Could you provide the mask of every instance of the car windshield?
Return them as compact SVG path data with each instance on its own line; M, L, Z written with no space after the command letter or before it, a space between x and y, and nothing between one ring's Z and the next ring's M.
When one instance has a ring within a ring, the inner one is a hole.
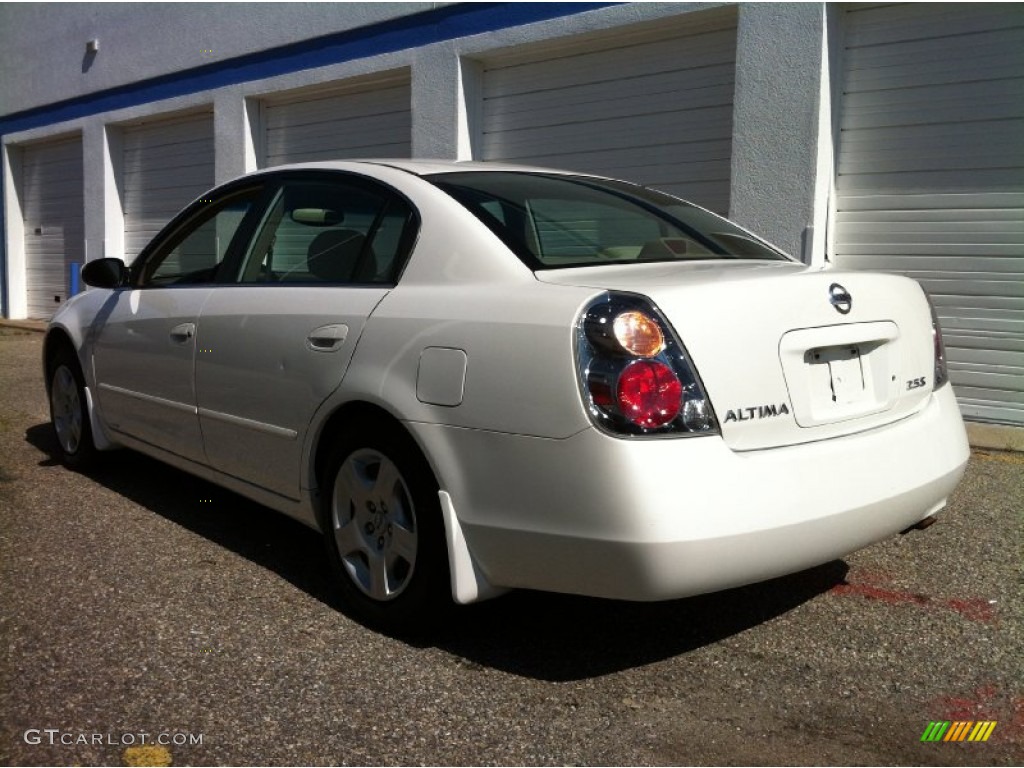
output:
M532 269L549 269L635 262L656 262L725 259L789 260L785 255L725 219L672 196L624 182L586 177L524 172L488 171L433 174L426 178L464 205L494 232Z

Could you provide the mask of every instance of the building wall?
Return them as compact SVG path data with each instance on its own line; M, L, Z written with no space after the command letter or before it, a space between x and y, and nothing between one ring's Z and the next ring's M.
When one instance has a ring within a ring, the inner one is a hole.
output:
M18 74L0 83L0 127L4 148L4 316L24 317L24 250L16 177L19 147L59 135L82 135L85 175L85 259L126 254L118 162L122 131L135 122L212 108L215 128L215 181L220 182L259 167L261 160L260 135L261 101L281 93L372 77L379 73L405 69L411 74L412 156L463 159L479 157L480 61L533 47L611 45L621 34L644 37L668 21L684 32L691 22L698 29L709 14L737 13L735 7L722 3L566 4L554 3L460 4L415 3L371 4L265 4L165 5L132 4L0 5L0 69ZM785 249L815 258L803 245L804 229L825 211L815 211L816 178L801 172L817 163L820 64L824 5L782 4L767 12L754 5L738 7L738 35L744 39L734 104L733 215ZM772 206L765 206L753 180L737 186L736 179L764 176L763 163L792 170L772 187ZM783 106L772 111L776 129L747 128L746 117L777 101ZM769 41L783 38L791 44L783 61ZM86 42L98 39L98 52L87 54ZM797 82L789 76L794 69L802 74Z
M869 157L857 154L867 135L871 157L899 157L885 142L888 129L849 136L875 110L871 94L857 94L855 116L848 87L856 59L900 79L909 97L892 119L927 128L956 145L958 168L915 167L916 179L956 177L957 188L904 189L893 207L914 207L912 195L926 193L943 200L995 172L1005 177L996 187L971 189L982 200L998 200L998 215L960 225L943 212L929 214L956 236L942 246L944 280L925 285L935 294L981 296L965 302L937 295L940 318L962 332L950 356L955 385L974 393L964 412L986 420L1024 422L1024 171L1024 8L1020 4L882 5L807 3L412 3L0 4L0 156L3 166L0 207L3 316L25 318L33 275L27 257L53 251L52 226L35 223L47 149L80 141L83 225L68 229L67 260L113 256L132 259L142 236L160 222L137 220L148 178L169 184L186 144L151 147L160 157L145 159L145 136L159 136L163 120L196 125L192 146L212 159L212 166L188 172L217 184L273 161L315 151L318 131L327 130L339 156L364 156L375 149L422 158L482 159L516 153L536 163L598 172L626 156L624 177L683 191L691 178L694 200L719 210L811 265L847 264L850 239L861 237L848 223L844 169ZM957 61L928 67L927 89L919 82L914 51L929 41L948 39L968 53ZM969 99L997 112L1002 126L1000 170L972 173L992 159ZM531 117L501 115L494 104L514 93ZM868 241L880 269L901 244ZM955 103L975 71L989 89ZM538 81L533 89L516 83L517 68ZM180 186L164 197L202 193ZM494 131L520 131L506 140ZM317 124L337 116L348 123ZM920 276L894 263L892 270Z
M445 5L441 3L398 2L394 3L142 3L0 3L0 72L17 72L18 76L0 78L0 113L15 113L92 93L206 65L222 64L239 56L344 31L370 26ZM95 56L86 52L86 41L98 38L100 46Z

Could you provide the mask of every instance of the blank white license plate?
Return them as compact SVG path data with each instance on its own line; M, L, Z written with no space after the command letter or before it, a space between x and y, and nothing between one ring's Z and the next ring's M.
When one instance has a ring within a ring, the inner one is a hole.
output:
M859 347L853 346L824 348L815 354L820 356L820 362L828 364L833 402L839 405L854 403L862 399L865 395L865 384Z

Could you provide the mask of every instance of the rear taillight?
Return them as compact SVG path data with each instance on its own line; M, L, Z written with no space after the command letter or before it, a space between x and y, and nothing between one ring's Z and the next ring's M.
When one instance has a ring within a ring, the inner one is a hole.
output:
M623 415L635 425L646 428L661 427L669 423L679 415L683 400L682 384L670 367L660 361L637 360L628 364L618 377L615 404Z
M940 325L936 309L930 297L926 294L931 313L934 357L933 389L938 389L948 381L948 374L946 360L946 354Z
M590 303L583 311L577 325L577 363L582 395L589 414L596 425L609 432L622 435L713 434L718 433L718 425L702 384L686 350L664 317L651 301L641 296L622 293L606 293Z

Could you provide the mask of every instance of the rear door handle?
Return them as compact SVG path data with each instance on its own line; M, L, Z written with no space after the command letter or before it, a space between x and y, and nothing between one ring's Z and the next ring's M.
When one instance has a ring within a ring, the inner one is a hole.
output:
M306 341L307 347L313 351L324 352L332 352L340 349L346 340L349 329L346 324L333 324L319 327L310 332Z
M195 323L182 323L171 329L170 336L173 341L180 344L186 343L194 337L195 333Z

